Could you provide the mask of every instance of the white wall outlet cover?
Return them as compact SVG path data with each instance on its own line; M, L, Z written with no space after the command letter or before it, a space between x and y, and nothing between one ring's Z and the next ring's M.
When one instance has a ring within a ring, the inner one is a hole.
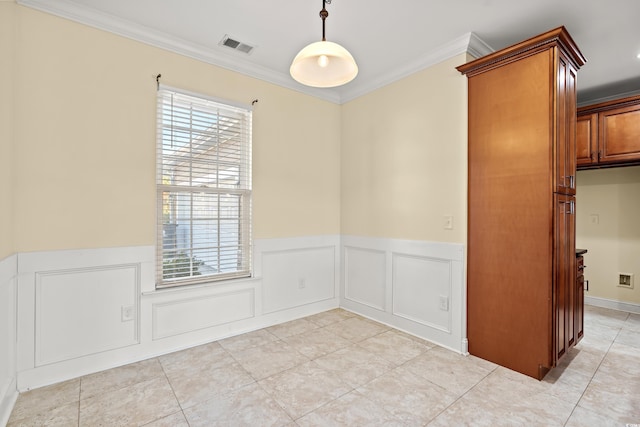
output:
M451 215L445 215L444 218L444 229L449 229L449 230L453 229L453 216Z
M449 309L449 298L446 296L440 296L439 299L439 306L440 310L444 311L448 311Z
M122 306L121 309L121 321L123 322L130 321L134 319L135 309L134 311L134 306L130 305L128 306Z

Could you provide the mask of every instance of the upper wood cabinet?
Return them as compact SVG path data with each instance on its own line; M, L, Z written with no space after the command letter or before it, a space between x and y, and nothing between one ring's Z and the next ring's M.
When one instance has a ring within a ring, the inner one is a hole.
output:
M557 61L557 94L558 98L555 125L555 171L553 175L555 192L572 195L576 194L575 178L576 168L575 136L576 132L576 110L577 100L576 89L577 69L565 52L559 51Z
M635 164L640 164L640 95L578 108L578 116L576 134L577 165L579 169Z
M598 147L597 143L598 135L598 116L597 112L592 114L585 114L577 116L576 141L576 147L577 167L579 168L584 165L589 165L598 161Z

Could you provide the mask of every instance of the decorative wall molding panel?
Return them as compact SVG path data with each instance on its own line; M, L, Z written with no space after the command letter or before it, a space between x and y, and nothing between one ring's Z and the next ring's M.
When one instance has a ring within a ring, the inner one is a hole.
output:
M386 290L387 276L386 251L366 249L356 247L344 246L344 250L343 267L345 272L344 287L344 295L345 299L383 311L386 309Z
M337 246L327 246L326 247L295 249L297 250L270 251L262 253L262 268L263 280L262 284L263 306L264 313L269 313L316 302L336 298L336 260Z
M264 314L273 313L286 309L290 309L324 301L335 301L336 307L338 302L339 278L339 254L340 236L317 236L296 238L256 240L255 245L255 254L254 263L256 276L262 278L261 310Z
M303 317L340 306L465 354L464 280L463 276L464 254L463 245L334 235L276 239L259 239L254 242L254 278L158 290L154 286L154 250L152 246L17 254L17 266L11 274L17 278L17 360L14 379L18 391L34 388Z
M17 256L13 255L0 261L0 316L2 316L2 320L0 320L0 425L6 425L13 407L18 396L16 381L17 372L16 363L16 286L17 264Z
M211 294L203 296L197 295L190 296L183 299L173 299L167 302L152 303L152 311L153 339L156 340L212 327L232 322L251 318L255 316L255 288L249 288L232 292Z
M140 263L134 264L112 265L56 271L35 272L35 367L119 348L139 343L138 318L140 287Z
M392 277L393 301L392 314L426 326L440 330L446 333L451 333L451 311L449 307L453 287L452 278L452 260L392 253Z
M13 388L23 391L258 329L338 307L340 235L276 239L261 239L254 242L254 277L175 288L155 290L155 251L153 246L57 251L17 254L13 276L17 276L17 306L11 317L17 320L17 361L12 372Z
M347 309L428 340L463 354L467 354L466 329L466 289L464 279L464 245L459 244L348 236L342 236L343 276L340 305Z

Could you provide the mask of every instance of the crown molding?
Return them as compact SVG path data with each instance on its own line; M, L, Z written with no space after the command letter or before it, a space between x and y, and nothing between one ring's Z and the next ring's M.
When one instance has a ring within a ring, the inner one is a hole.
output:
M476 57L483 56L494 51L490 46L485 43L475 34L470 32L438 47L429 53L417 58L413 61L396 69L393 73L386 74L370 81L363 82L359 84L354 82L352 86L344 92L341 98L342 103L348 102L375 90L385 86L420 71L463 53L468 53Z
M473 33L468 33L438 47L428 54L420 57L388 74L369 80L353 81L349 86L336 89L322 89L303 86L286 75L250 62L231 53L215 52L208 48L121 18L79 5L69 0L15 0L18 4L122 36L146 44L229 70L337 104L345 103L459 54L467 52L476 58L495 51Z
M471 55L476 59L489 54L495 52L495 49L490 46L477 36L475 33L471 32L466 35L469 37L467 44L468 44L467 52Z
M237 57L233 54L226 55L219 52L213 52L208 48L150 28L112 15L81 6L67 0L58 0L54 2L43 0L15 0L18 4L67 19L121 36L213 65L313 96L335 103L340 103L340 97L337 91L308 88L294 81L288 76Z

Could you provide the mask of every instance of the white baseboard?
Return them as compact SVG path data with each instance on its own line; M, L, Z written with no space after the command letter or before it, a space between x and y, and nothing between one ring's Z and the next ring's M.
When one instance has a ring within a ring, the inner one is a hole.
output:
M585 296L585 304L598 307L606 308L633 313L640 314L640 304L625 302L603 298L597 297Z
M19 394L17 390L15 376L4 390L0 390L0 426L4 426L7 424L14 406Z

